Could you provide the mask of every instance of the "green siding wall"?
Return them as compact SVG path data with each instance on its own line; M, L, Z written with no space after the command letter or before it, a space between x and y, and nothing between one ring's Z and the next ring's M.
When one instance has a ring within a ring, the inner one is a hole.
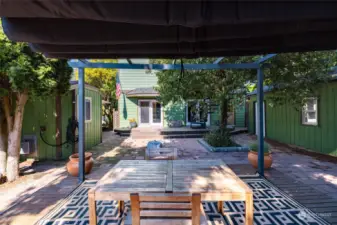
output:
M336 136L337 130L337 82L331 82L331 83L318 87L320 93L317 97L319 98L318 107L318 126L301 125L301 111L296 109L291 105L288 104L280 106L271 107L267 99L266 104L266 137L278 141L289 144L300 146L321 153L337 156L337 140ZM256 100L255 96L250 100L249 107L249 132L254 133L254 107L253 105Z
M102 114L102 101L100 93L96 90L86 89L85 92L85 97L91 97L92 99L92 121L90 122L85 123L85 149L89 149L94 146L101 142L102 134L101 123L102 117L101 112ZM78 93L78 88L77 91Z
M37 155L33 155L27 156L36 158L40 160L51 160L56 158L56 147L50 146L43 142L40 137L40 127L45 125L46 129L43 136L46 141L51 144L56 144L56 120L55 97L50 97L43 100L28 101L25 108L22 131L22 135L34 135L37 137L38 149ZM86 149L87 149L101 142L101 95L96 91L86 89L86 97L92 97L92 123L86 123ZM62 142L66 141L66 135L68 120L72 115L72 96L70 92L63 96L62 97ZM62 146L62 158L67 159L72 153L72 145L66 144Z
M245 111L246 113L245 106L245 100L244 102L236 106L235 109L234 113L235 115L235 126L238 127L245 127Z
M136 70L120 69L119 72L119 77L121 85L122 90L129 90L137 88L140 88L153 87L157 85L157 78L155 74L155 71L148 72L145 70ZM149 59L132 59L132 62L136 64L136 63L140 64L141 63L149 63ZM129 63L125 60L120 60L117 62L122 63Z
M125 96L127 95L121 94L119 98L118 104L119 110L120 123L120 127L129 127L129 119L135 118L138 124L138 100L135 98L129 98Z

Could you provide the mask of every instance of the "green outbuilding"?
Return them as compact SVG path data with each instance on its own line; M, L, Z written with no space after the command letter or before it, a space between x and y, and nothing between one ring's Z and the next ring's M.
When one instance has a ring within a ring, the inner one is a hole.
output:
M335 78L332 82L317 85L318 95L314 95L306 100L305 106L301 109L297 109L292 105L288 104L280 105L272 105L268 98L269 92L271 88L265 87L264 115L265 121L264 133L266 138L297 147L303 148L307 150L329 155L333 156L337 156L337 82ZM248 98L248 112L249 116L248 129L250 133L257 134L256 117L256 96L253 92Z
M57 96L39 100L29 100L25 107L22 131L21 154L21 159L32 158L39 160L55 160L66 159L72 154L77 152L77 145L76 141L77 131L77 107L78 85L77 81L71 81L71 88L68 93L58 97ZM102 114L101 116L102 100L101 95L98 89L89 85L85 85L85 148L88 149L102 142Z

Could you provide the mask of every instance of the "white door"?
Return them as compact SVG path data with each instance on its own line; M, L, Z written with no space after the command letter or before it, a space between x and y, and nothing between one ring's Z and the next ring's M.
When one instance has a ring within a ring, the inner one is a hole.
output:
M255 102L255 131L257 136L258 134L258 120L259 122L258 113L258 109L257 102ZM266 123L265 116L265 105L263 101L263 118L264 122L263 127L263 135L265 138L265 124L266 126L265 121Z
M139 100L138 104L139 120L139 126L162 126L163 112L161 103L160 103L155 100Z

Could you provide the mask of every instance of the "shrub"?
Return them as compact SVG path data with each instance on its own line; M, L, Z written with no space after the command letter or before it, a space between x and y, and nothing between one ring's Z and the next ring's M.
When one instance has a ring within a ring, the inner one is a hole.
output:
M250 145L250 150L256 152L258 152L258 143L256 142ZM271 152L269 150L270 147L268 146L270 145L265 142L264 143L264 154Z
M205 141L210 145L214 147L226 147L233 146L234 144L231 139L230 136L230 131L226 130L218 129L207 133L204 137Z

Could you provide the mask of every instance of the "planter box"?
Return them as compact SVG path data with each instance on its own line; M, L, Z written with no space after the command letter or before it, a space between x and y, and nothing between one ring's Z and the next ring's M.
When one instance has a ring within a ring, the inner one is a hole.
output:
M211 152L248 152L249 150L249 148L244 146L239 146L241 145L235 144L238 146L222 147L214 147L210 145L203 139L199 139L198 142L207 150Z

